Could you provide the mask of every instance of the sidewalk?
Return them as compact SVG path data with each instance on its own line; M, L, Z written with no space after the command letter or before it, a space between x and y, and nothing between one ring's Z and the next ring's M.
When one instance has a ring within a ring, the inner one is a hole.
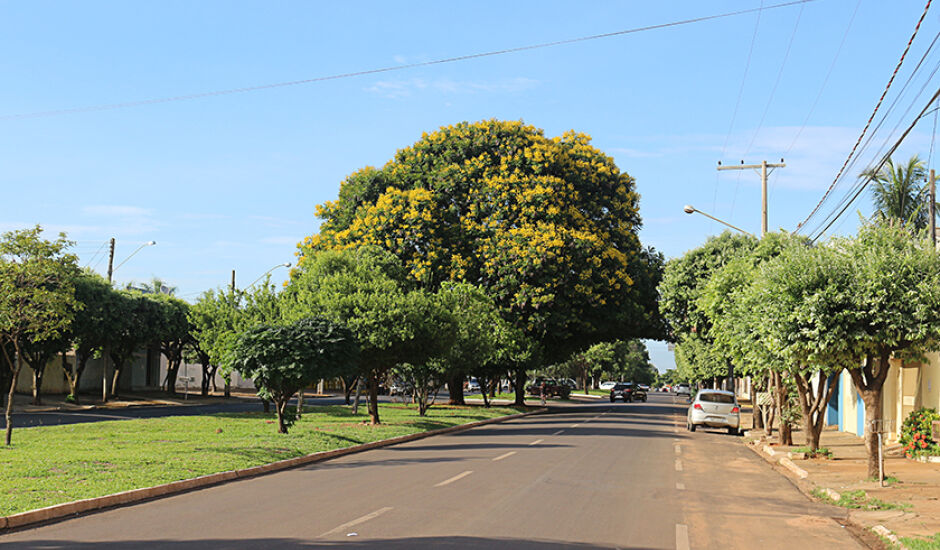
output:
M790 458L795 469L781 461L794 477L802 478L801 470L806 474L805 479L811 492L813 488L835 491L829 494L836 499L843 493L862 490L869 498L900 506L896 509L874 510L849 509L849 520L868 529L882 525L899 537L931 537L940 531L940 464L923 463L905 458L899 444L885 445L885 477L895 478L888 487L881 487L877 481L867 480L867 455L863 439L853 434L838 431L835 427L827 427L820 437L820 447L829 449L832 453L831 459L804 459L786 455L791 449L807 445L802 431L793 431L793 447L780 446L775 435L767 440L750 431L745 440L754 451L770 461L779 462L782 457ZM751 427L751 413L744 413L742 417L742 426ZM764 450L766 445L774 454L770 455Z

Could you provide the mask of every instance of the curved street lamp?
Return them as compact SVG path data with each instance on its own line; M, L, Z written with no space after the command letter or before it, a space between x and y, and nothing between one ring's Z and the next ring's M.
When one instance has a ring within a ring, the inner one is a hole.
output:
M715 217L709 214L697 209L690 205L686 205L683 207L683 211L688 214L698 213L731 228L740 232L756 238L753 234Z
M116 266L117 267L111 268L109 264L108 277L108 281L111 282L113 272L119 268L138 252L145 247L152 246L157 244L155 240L151 240L141 245L136 249ZM112 240L112 248L113 246L113 238Z
M284 262L286 263L276 265L271 268L264 273L249 285L245 288L247 289L253 286L263 278L269 274L276 269L282 267L289 268L292 264L289 262Z

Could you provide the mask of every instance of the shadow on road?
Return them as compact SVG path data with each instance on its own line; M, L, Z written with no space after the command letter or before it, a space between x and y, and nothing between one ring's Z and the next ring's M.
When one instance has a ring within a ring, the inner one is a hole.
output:
M391 539L328 541L309 541L285 538L227 539L208 539L188 541L168 540L130 540L86 543L66 540L42 540L6 543L3 548L21 550L92 550L145 549L200 550L207 548L219 548L239 550L274 549L292 550L336 548L357 549L411 550L418 548L539 550L637 548L625 546L604 546L566 542L477 537L454 536L450 537L422 537Z

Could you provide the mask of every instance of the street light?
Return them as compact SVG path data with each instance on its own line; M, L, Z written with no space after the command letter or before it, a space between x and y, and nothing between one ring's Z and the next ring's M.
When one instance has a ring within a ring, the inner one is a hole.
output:
M156 241L152 240L141 245L117 265L116 267L112 268L114 249L114 240L112 237L111 242L111 247L108 272L108 281L111 282L113 272L120 267L144 247L156 245Z
M747 235L754 237L753 234L724 221L717 218L709 214L697 209L690 205L685 205L683 209L685 213L689 214L698 213L703 215L711 219L729 227Z
M276 269L282 267L289 268L291 265L290 261L285 263L276 265L268 270L259 277L249 285L245 288L247 289L253 286L263 278Z

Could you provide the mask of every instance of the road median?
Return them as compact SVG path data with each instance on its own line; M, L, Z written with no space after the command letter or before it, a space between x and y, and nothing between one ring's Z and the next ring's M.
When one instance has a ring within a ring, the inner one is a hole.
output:
M65 518L79 514L150 500L231 481L267 474L378 448L385 447L434 436L463 431L484 425L502 422L544 412L542 409L510 414L494 414L490 417L435 428L433 422L443 422L442 418L450 416L450 420L472 418L471 413L484 411L476 408L432 408L439 415L436 419L428 416L425 421L408 418L409 422L399 426L390 426L385 430L402 429L421 430L340 447L302 454L294 457L199 475L191 478L177 480L59 503L17 513L0 516L0 532ZM309 438L341 431L336 428L318 426L311 429L308 425ZM7 484L0 493L13 494L30 488L17 487ZM358 423L352 429L359 428L368 432L364 437L374 436L373 427ZM223 425L227 421L232 421L230 417L213 417ZM127 426L135 421L122 421L114 426ZM153 423L154 419L140 421L142 427ZM273 428L265 418L264 427L273 433ZM224 427L212 431L217 435L224 435ZM245 415L257 422L259 415ZM340 440L349 442L349 436L340 436ZM6 449L4 453L15 453L17 449ZM30 429L33 430L51 430L56 427ZM336 439L326 438L327 443L336 443ZM63 463L55 470L68 469ZM275 441L284 444L282 440L275 434ZM348 434L350 428L348 422L342 426L346 428ZM162 439L151 443L157 447ZM304 418L316 415L305 413ZM298 437L292 433L295 444ZM494 413L501 410L487 409ZM22 436L26 429L17 433ZM170 434L160 437L175 437ZM71 477L64 482L72 482ZM237 430L229 424L231 430Z

